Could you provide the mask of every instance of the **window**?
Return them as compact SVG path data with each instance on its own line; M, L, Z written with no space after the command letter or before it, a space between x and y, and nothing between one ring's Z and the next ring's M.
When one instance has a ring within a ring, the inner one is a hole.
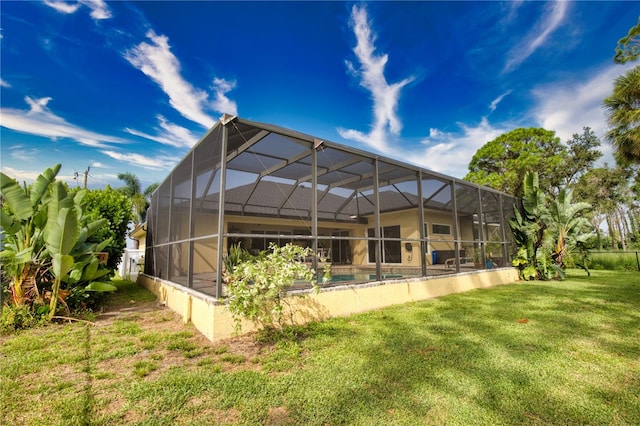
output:
M382 256L381 263L402 263L400 233L400 225L385 227L381 228L382 246ZM368 241L368 252L369 262L375 263L375 253L376 241ZM375 237L375 229L370 227L367 231L368 237ZM398 240L394 241L386 240L383 238L397 238Z
M254 230L251 234L267 235L263 238L255 237L251 238L251 247L250 251L255 254L257 254L262 251L268 250L270 243L275 243L279 246L283 246L288 243L291 242L291 238L280 238L279 235L291 235L291 231L272 231Z
M429 236L428 223L424 222L426 223L423 223L424 238L427 239L428 239ZM429 246L431 246L427 243L424 244L425 249L425 253L429 254Z
M451 233L451 227L450 225L436 224L432 224L432 233L435 234L446 235L450 235Z

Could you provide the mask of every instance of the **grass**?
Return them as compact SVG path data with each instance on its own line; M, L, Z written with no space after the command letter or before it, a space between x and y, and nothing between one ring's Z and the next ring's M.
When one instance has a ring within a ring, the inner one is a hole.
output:
M589 256L589 268L597 270L626 271L639 271L638 258L640 255L640 251L619 251L597 252L591 252Z
M466 425L566 425L640 425L640 273L634 272L593 271L590 278L577 271L564 282L529 282L444 297L311 324L301 329L305 337L261 345L246 337L212 344L164 308L134 313L92 326L80 324L54 325L2 337L0 345L0 409L4 424L74 425L78 424L191 425L209 424L400 425L429 424ZM145 305L150 295L130 284L122 284L119 306Z

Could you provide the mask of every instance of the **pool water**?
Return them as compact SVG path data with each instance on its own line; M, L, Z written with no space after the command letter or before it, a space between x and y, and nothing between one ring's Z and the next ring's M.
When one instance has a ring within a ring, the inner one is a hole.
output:
M338 274L332 275L330 280L327 282L331 283L353 281L376 281L376 274L371 274L361 273L359 274ZM383 280L388 279L403 278L403 274L383 274L382 277Z

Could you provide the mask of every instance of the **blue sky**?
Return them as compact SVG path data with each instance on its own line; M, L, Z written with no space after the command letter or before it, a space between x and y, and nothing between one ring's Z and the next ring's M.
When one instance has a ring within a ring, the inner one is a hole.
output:
M638 22L640 2L335 2L108 2L84 0L77 2L46 1L42 2L3 1L0 6L1 169L5 173L27 183L47 167L62 162L61 179L75 186L74 174L90 169L88 187L122 186L116 175L125 171L136 174L144 186L160 181L223 113L236 114L245 119L279 125L331 141L371 151L457 177L465 176L471 156L485 143L517 127L543 127L554 131L565 141L588 125L600 136L607 130L601 101L611 92L614 78L632 67L612 63L616 41ZM603 141L604 158L611 162L611 147Z

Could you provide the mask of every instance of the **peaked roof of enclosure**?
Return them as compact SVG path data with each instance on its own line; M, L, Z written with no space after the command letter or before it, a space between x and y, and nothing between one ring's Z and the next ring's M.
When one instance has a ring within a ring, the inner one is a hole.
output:
M273 125L249 121L225 114L192 150L194 174L203 174L204 170L219 169L225 156L226 176L224 202L226 212L235 214L304 219L312 217L311 205L317 205L317 218L321 220L354 222L363 216L373 214L375 205L379 204L381 213L410 209L419 206L421 198L425 208L454 212L454 204L458 214L477 214L480 201L487 199L487 209L482 212L488 214L495 210L500 192L416 166ZM201 209L218 209L218 191L214 188L221 183L213 175L196 183L195 196ZM226 134L226 149L222 156L224 134ZM317 192L313 194L313 181L317 183ZM511 206L515 198L502 193L510 199ZM482 195L478 197L478 188L482 189ZM203 149L212 146L219 148Z

